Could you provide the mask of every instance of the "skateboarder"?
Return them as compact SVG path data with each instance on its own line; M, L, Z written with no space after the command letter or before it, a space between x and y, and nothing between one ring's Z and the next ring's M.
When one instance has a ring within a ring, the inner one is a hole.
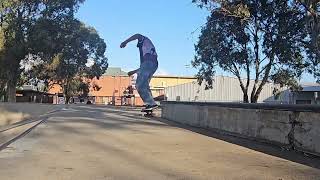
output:
M129 77L130 76L136 73L137 73L136 87L139 94L146 106L143 110L144 111L150 111L155 108L157 107L157 105L153 99L149 84L151 79L153 75L156 71L158 67L157 55L155 47L152 42L149 38L140 34L135 34L123 42L121 43L120 47L122 48L126 47L127 44L132 41L138 40L137 47L139 48L140 56L140 68L132 71L128 72Z

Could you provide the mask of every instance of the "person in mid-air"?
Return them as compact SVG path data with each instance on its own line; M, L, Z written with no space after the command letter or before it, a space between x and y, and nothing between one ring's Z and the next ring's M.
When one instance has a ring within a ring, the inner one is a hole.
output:
M140 34L135 34L123 42L121 43L120 47L123 48L130 42L135 40L139 40L138 41L137 47L139 48L140 56L140 68L132 71L128 72L129 77L130 76L136 73L137 73L136 87L139 94L146 106L143 110L143 111L147 110L151 110L157 107L157 105L153 98L150 88L149 84L151 79L153 75L156 71L158 67L158 62L157 58L158 58L155 47L152 42L149 38Z

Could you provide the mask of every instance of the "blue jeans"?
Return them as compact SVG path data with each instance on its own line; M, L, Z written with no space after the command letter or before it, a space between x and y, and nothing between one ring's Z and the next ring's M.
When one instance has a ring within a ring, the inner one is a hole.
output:
M157 56L149 55L145 55L143 62L141 63L139 71L137 73L136 88L145 105L156 105L151 92L149 84L151 79L153 75L156 71L158 67L158 65Z

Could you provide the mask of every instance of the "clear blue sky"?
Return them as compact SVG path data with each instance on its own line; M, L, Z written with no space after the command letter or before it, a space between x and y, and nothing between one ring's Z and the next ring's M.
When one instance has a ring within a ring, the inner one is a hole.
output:
M189 64L193 58L195 53L193 45L197 42L200 31L200 27L205 24L208 13L207 11L199 8L189 0L159 0L155 1L147 0L87 0L81 6L77 15L79 19L87 24L96 28L100 35L107 43L107 55L110 67L120 67L127 71L139 67L139 54L135 43L131 43L124 49L119 48L121 42L130 36L136 33L140 33L149 37L155 45L159 56L159 65L158 74L183 75L195 75L197 70L190 68L186 68L185 65ZM314 78L310 75L305 75L301 81L315 82ZM217 75L230 75L219 70Z
M110 67L120 67L126 70L134 69L139 66L139 54L135 43L131 43L124 49L119 48L120 43L129 36L138 33L148 36L152 40L156 47L159 57L159 66L158 73L164 74L187 75L194 75L197 70L185 68L185 65L190 63L194 56L194 45L197 41L200 29L195 33L191 33L205 23L208 12L199 8L189 0L161 0L157 1L143 0L87 0L81 6L77 15L78 18L87 24L96 28L100 35L107 43L107 55Z

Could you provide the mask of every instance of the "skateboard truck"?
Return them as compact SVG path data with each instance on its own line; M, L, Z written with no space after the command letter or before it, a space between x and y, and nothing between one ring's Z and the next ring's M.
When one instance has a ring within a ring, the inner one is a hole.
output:
M143 115L146 117L153 117L153 110L148 110L143 112L147 113Z
M153 110L142 110L141 112L145 113L144 116L147 117L153 117Z

